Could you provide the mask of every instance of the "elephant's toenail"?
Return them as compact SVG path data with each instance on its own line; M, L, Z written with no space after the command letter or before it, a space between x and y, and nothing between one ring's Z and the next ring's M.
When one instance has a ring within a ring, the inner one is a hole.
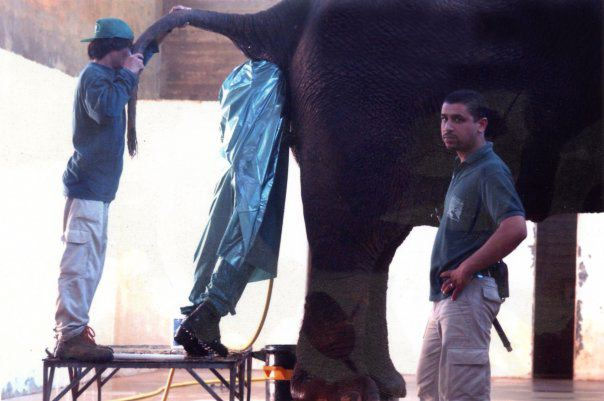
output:
M349 391L340 397L340 401L361 401L362 398L360 393L355 391Z

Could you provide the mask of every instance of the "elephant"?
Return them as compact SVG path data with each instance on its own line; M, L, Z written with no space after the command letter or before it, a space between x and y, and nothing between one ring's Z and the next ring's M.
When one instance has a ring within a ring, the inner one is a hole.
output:
M528 219L538 222L557 213L603 212L602 164L601 3L597 0L497 0L485 2L466 0L284 0L268 9L254 14L229 14L195 9L173 11L150 26L135 43L134 52L145 48L156 36L186 24L227 36L250 59L274 62L284 71L287 82L287 115L292 127L286 138L300 167L303 210L309 247L309 271L304 315L296 351L297 361L292 380L292 394L297 400L386 399L406 396L405 383L389 357L386 317L386 292L389 266L396 250L415 225L436 225L435 211L442 203L455 159L441 144L438 125L440 105L446 94L463 87L481 91L498 113L493 113L491 134L498 154L511 167Z

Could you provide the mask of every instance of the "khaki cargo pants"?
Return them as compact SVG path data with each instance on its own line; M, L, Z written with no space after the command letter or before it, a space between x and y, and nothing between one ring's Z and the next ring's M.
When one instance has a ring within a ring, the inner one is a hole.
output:
M55 317L57 338L61 341L66 341L80 334L85 328L89 321L89 312L93 298L102 275L107 246L107 231L109 203L98 201L67 198L64 215L64 232L62 237L65 247L60 264L60 272L58 282L58 294Z
M490 377L489 350L492 322L499 310L501 303L497 290L497 285L492 277L473 279L456 300L452 301L450 297L434 303L432 312L425 331L417 374L418 395L421 401L490 401Z

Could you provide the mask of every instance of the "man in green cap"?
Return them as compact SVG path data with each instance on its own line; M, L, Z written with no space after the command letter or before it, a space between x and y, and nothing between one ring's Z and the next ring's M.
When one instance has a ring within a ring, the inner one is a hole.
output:
M107 244L108 209L111 201L115 198L123 166L123 157L125 146L124 134L126 121L125 106L138 82L139 74L153 53L157 53L160 39L150 45L143 54L130 54L134 34L128 24L118 18L103 18L96 21L94 36L81 42L89 42L88 55L91 61L80 73L75 95L73 123L73 143L75 150L68 162L63 176L64 192L67 198L64 215L63 239L65 248L61 262L58 283L59 292L55 314L57 344L55 350L56 358L90 361L107 361L113 358L112 348L97 345L94 340L94 331L88 326L90 305L102 274Z

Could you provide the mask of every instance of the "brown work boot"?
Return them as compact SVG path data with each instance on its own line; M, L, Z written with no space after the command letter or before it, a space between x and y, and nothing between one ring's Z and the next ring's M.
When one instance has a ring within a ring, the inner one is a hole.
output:
M58 341L55 350L55 357L61 359L68 359L92 362L107 362L113 360L113 350L109 347L97 345L94 340L95 334L92 328L87 325L82 333L66 341Z

